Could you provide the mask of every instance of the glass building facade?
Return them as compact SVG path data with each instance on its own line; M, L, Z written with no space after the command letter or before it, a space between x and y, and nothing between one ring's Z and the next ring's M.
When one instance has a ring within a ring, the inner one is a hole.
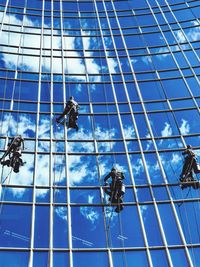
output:
M160 267L174 266L195 267L200 266L200 190L189 188L182 190L179 185L179 177L183 163L182 152L187 144L191 144L196 154L200 154L200 85L200 0L72 0L0 0L0 147L2 156L6 148L10 137L20 134L25 138L25 148L21 157L26 163L17 174L7 167L1 167L0 238L0 266L41 267L84 267L88 266L103 267ZM124 210L118 214L114 212L104 192L103 179L110 171L113 165L124 172L126 189L124 200ZM55 118L62 112L68 99L72 94L80 105L78 122L79 132L57 124Z

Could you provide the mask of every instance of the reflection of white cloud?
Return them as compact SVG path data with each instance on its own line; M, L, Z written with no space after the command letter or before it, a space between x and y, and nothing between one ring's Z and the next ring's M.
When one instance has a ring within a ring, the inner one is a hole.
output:
M98 141L98 139L105 140L110 140L114 138L116 133L116 130L113 128L109 130L102 128L99 126L98 125L95 129L95 137ZM98 144L99 150L107 152L112 152L114 147L116 144L116 142L98 142Z
M179 40L177 41L182 43L187 41L182 31L180 30L175 32L176 34L176 38Z
M182 123L180 127L180 130L181 134L185 135L189 133L190 131L190 127L188 121L187 121L183 119L182 120L181 119Z
M60 217L62 220L67 221L67 208L65 207L55 207L55 210L54 208L56 215L57 213L58 217Z
M135 59L131 59L131 62L133 65L139 61Z
M147 65L151 64L152 62L152 60L150 56L144 56L141 58L143 62Z
M179 161L180 163L182 159L179 154L177 154L173 153L172 156L171 163L175 165L179 163Z
M23 161L26 161L26 164L20 168L20 172L18 173L14 173L12 170L12 172L7 180L6 182L5 180L5 184L7 184L10 178L10 184L19 185L31 185L33 181L33 176L32 172L33 168L33 156L31 155L26 155L22 154L22 157ZM26 189L24 188L10 188L11 192L12 190L13 195L19 198L21 198L24 193ZM3 173L3 178L7 177L8 174L11 170L11 168L5 167L4 166Z
M89 207L80 207L80 211L83 216L93 224L95 224L95 222L99 219L99 215L100 216L98 212L93 209L95 208Z
M9 52L18 52L18 48L14 48L10 47L11 45L16 46L32 47L37 48L40 46L41 31L40 29L38 34L31 34L35 32L34 26L38 26L36 21L32 21L25 16L24 18L24 22L27 26L34 27L32 28L26 29L27 34L23 35L19 33L14 32L10 32L11 24L22 25L22 20L18 19L15 15L5 15L4 19L4 23L10 24L8 26L4 25L4 31L0 32L1 43L6 45L9 47L0 47L0 51L2 52L2 58L5 63L6 67L11 68L15 68L17 64L18 67L26 70L39 72L39 57L33 57L33 55L28 56L22 55L24 56L13 55ZM50 71L51 64L53 68L53 72L62 73L62 62L61 58L57 58L58 56L61 57L61 52L54 49L60 49L62 44L60 36L53 36L45 34L43 37L43 48L48 49L53 49L53 58L49 57L45 57L49 51L44 51L44 55L42 62L42 68L46 71ZM65 51L64 57L65 55L64 65L64 70L66 73L73 74L79 73L80 74L84 74L86 73L84 61L81 58L79 53L75 51ZM90 57L85 60L87 68L87 73L99 74L100 68L96 63L92 57L92 53L91 51L89 55ZM67 36L67 32L64 32L64 37L63 48L67 50L76 50L76 37ZM85 49L89 49L92 39L91 37L84 37L83 41ZM80 76L78 77L74 76L72 79L84 80L85 78ZM54 31L55 35L59 35L59 31ZM50 27L48 25L44 24L45 29ZM26 52L21 49L22 54ZM87 32L88 36L91 33ZM69 56L73 57L75 58L69 58ZM50 60L52 60L52 65L51 63ZM8 54L4 53L8 52Z
M140 207L141 214L143 215L143 220L146 221L146 218L145 213L148 209L148 205L142 205L138 206Z
M125 138L129 139L130 138L135 138L135 131L133 126L128 126L124 128L124 134Z
M19 134L23 135L23 137L25 137L29 136L28 133L32 132L33 135L35 131L34 123L29 115L18 115L18 118L15 119L13 115L9 115L5 114L2 121L1 133L6 136L8 135L13 136Z
M143 164L142 159L137 159L137 160L133 166L132 167L133 170L135 175L138 175L143 171L144 167L143 169Z
M169 50L168 48L159 48L157 52L158 54L156 56L158 59L163 60L161 59L165 58L170 55Z
M94 196L88 195L88 203L91 204L93 203Z
M105 208L105 216L108 220L109 224L107 225L110 227L114 227L116 223L115 217L117 220L118 216L118 213L114 212L115 207L108 206L106 207Z
M165 127L164 128L161 132L162 137L165 137L173 135L172 134L172 129L170 125L170 123L169 125L166 121L165 123Z
M195 27L191 29L186 33L185 34L184 36L183 32L180 30L175 32L177 38L179 43L187 42L187 40L185 36L187 36L187 37L189 40L190 41L198 41L200 38L200 27Z
M91 52L87 52L87 56L90 56L86 58L85 59L85 60L87 71L89 74L98 74L100 72L100 68L95 62L94 58L91 58L92 54ZM91 49L90 45L91 45L90 39L92 39L88 36L87 37L84 35L89 35L91 33L87 32L83 32L83 36L85 36L81 39L83 40L83 45L85 50ZM100 78L96 78L99 79L96 81L100 81Z
M116 73L115 68L118 66L117 61L112 58L107 58L108 68L110 73Z
M172 175L176 174L175 175L174 179L176 177L178 173L175 174L175 173L178 169L179 171L182 164L182 156L181 158L180 154L174 153L171 154L173 155L168 154L165 156L164 154L161 156L160 157L163 167L166 173L167 177L170 177L169 174L174 174Z
M36 184L42 186L48 186L49 184L49 156L47 155L38 155L37 165L37 169Z
M106 130L98 126L95 129L95 135L96 139L109 140L111 139L115 136L116 130L113 128L109 130Z
M147 140L147 144L145 150L149 150L153 143L152 140ZM151 138L151 135L149 133L144 137L148 138Z
M73 152L92 152L94 151L94 147L93 142L77 142L79 143L73 142L68 142L68 151ZM82 128L80 128L78 132L73 131L73 132L70 137L71 139L80 140L85 140L92 139L92 134L86 130Z
M69 157L70 175L70 184L71 186L75 184L79 183L87 176L91 173L89 166L89 163L85 162L83 157L79 156L71 156Z
M46 195L49 190L47 189L37 189L36 192L36 196L41 198L45 198Z
M50 124L50 118L46 119L48 118L43 118L40 122L38 128L38 137L41 138L49 138L50 126L49 128Z

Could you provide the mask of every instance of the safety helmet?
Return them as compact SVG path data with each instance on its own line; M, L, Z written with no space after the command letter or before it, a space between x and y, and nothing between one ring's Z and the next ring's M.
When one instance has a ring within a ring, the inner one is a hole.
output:
M187 149L192 149L192 146L191 145L187 145Z

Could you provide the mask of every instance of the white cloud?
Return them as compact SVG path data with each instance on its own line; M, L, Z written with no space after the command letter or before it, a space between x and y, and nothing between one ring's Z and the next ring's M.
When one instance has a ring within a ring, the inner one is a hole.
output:
M187 39L185 38L186 35L190 42L191 41L198 41L200 38L200 27L195 27L191 29L186 33L185 32L185 37L184 35L181 30L175 32L177 38L180 43L187 42ZM196 23L192 24L195 25L195 24Z
M55 210L54 208L56 215L57 213L58 217L60 217L62 220L67 221L67 208L65 207L55 207Z
M70 170L69 168L70 176L70 184L71 186L75 184L80 183L87 175L88 177L90 172L91 173L89 170L89 163L85 162L83 157L79 156L70 156L69 158L69 162Z
M116 222L115 219L118 219L118 213L114 212L115 207L107 206L105 208L105 217L108 218L109 226L111 227L115 226Z
M133 166L132 167L134 174L135 175L139 175L143 170L144 169L142 159L137 159L137 160Z
M180 30L175 32L176 34L176 36L178 40L178 42L182 43L187 41L182 31Z
M88 203L91 204L93 203L94 196L88 195Z
M39 124L38 131L38 137L41 138L49 138L50 134L50 116L49 118L45 117L41 119Z
M148 140L147 139L146 144L147 142L145 150L149 150L153 143L152 140ZM147 138L151 138L151 135L148 133L145 137Z
M1 43L7 45L9 47L0 47L0 52L2 52L2 58L5 63L6 67L10 68L14 68L17 66L23 69L31 71L39 72L39 57L33 57L31 54L28 56L23 55L18 58L17 54L15 55L5 53L7 52L18 52L17 48L14 49L9 46L18 46L33 47L38 48L40 44L41 35L32 34L30 33L35 33L35 29L29 29L25 31L31 34L22 35L19 33L13 32L7 33L10 29L10 24L13 24L21 25L23 21L19 19L14 15L5 15L4 19L4 23L9 24L8 26L4 25L4 29L7 30L0 33ZM56 58L55 56L61 56L61 52L54 49L60 49L62 44L60 36L53 36L52 41L51 40L51 35L43 35L43 48L49 49L53 49L53 58L47 57L43 57L42 64L43 70L50 71L50 66L53 65L53 71L57 73L62 73L62 62L60 58ZM78 73L81 74L86 74L85 63L80 57L81 55L76 51L65 51L65 55L64 66L63 66L65 73L74 74ZM100 66L95 62L94 58L92 58L93 53L91 51L90 54L91 58L85 60L87 68L87 72L94 74L99 74L100 70ZM76 37L67 36L67 32L64 32L64 49L69 50L76 50L75 44L76 42ZM25 25L33 27L38 26L36 21L32 21L25 16L24 19ZM88 36L83 38L85 49L89 49L91 42L91 37ZM85 76L72 76L71 79L85 80ZM100 77L94 79L100 82ZM47 55L48 51L45 51L42 53ZM85 32L82 34L90 34L89 32ZM48 28L49 26L45 24L44 27ZM21 50L22 54L26 52ZM50 60L52 60L52 64L50 64ZM73 57L75 58L69 58L69 56Z
M165 127L164 128L161 132L162 137L165 137L173 135L172 134L172 129L169 123L165 122Z
M116 68L118 66L117 61L112 58L107 58L108 68L110 73L116 73L115 67Z
M77 142L79 143L73 142L68 142L68 151L71 152L92 152L94 151L94 147L93 142ZM86 140L91 139L92 141L92 133L85 129L81 128L80 128L78 132L73 131L71 135L70 134L70 139L81 140Z
M99 214L97 211L95 211L93 207L80 207L80 213L88 220L94 225L97 220L98 220L100 215Z
M16 117L16 120L13 115L11 115L5 114L2 120L1 131L2 135L6 135L13 136L17 134L20 134L24 136L22 137L26 137L28 136L27 132L30 131L34 134L35 130L34 124L30 116L28 115L18 115L18 122Z
M143 62L147 65L148 65L152 63L152 58L149 56L145 56L141 58Z
M157 53L156 57L161 60L164 58L165 58L170 55L169 50L169 49L165 47L163 48L159 48L157 52L158 54Z
M129 139L130 138L135 138L135 131L133 126L126 126L124 129L124 134L125 138Z
M182 160L181 156L178 154L173 153L172 156L171 163L175 165L181 162Z
M131 62L133 65L139 61L135 59L131 59Z
M185 135L189 133L190 131L190 127L188 121L187 121L183 119L182 120L181 119L182 123L180 127L180 130L181 134Z
M146 221L146 218L145 213L148 209L148 205L141 205L139 206L140 208L141 213L143 216L144 221Z
M96 139L108 140L109 138L109 140L113 138L115 136L116 132L116 130L114 128L107 130L104 129L99 126L98 125L95 129L95 135Z

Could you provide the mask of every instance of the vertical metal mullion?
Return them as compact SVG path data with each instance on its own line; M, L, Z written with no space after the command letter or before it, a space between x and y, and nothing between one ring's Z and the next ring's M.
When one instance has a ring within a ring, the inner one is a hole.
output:
M38 90L38 99L36 120L36 124L35 143L35 153L34 164L33 183L33 187L32 206L32 213L31 218L32 216L31 223L31 231L30 250L30 255L29 260L28 267L32 267L33 265L33 257L34 243L34 239L35 233L34 235L35 221L35 216L36 196L36 187L37 167L37 162L38 142L38 133L40 106L41 85L41 81L42 61L42 57L43 41L44 21L44 7L45 1L43 1L42 10L42 23L40 41L40 52L39 67L39 71Z
M65 152L66 150L65 157L66 164L65 169L66 178L67 196L67 217L68 235L69 255L69 267L73 267L73 263L72 244L72 228L71 213L71 209L70 202L71 204L70 197L70 190L69 173L69 169L68 150L68 146L67 129L68 128L64 127L65 147ZM60 6L61 30L61 43L62 63L62 67L63 87L63 101L65 105L66 103L66 99L65 80L65 68L68 68L67 58L65 58L64 48L65 50L64 41L64 36L63 21L63 17L62 0L60 0ZM66 70L68 74L68 69L66 69Z
M53 267L53 218L54 218L53 214L54 210L53 195L54 195L53 188L53 181L52 183L53 177L53 128L52 121L53 113L53 50L54 46L53 48L54 21L54 17L53 19L54 13L53 0L51 0L51 42L50 49L51 53L50 60L50 117L51 121L50 126L50 140L49 167L49 179L50 193L49 222L49 267Z

